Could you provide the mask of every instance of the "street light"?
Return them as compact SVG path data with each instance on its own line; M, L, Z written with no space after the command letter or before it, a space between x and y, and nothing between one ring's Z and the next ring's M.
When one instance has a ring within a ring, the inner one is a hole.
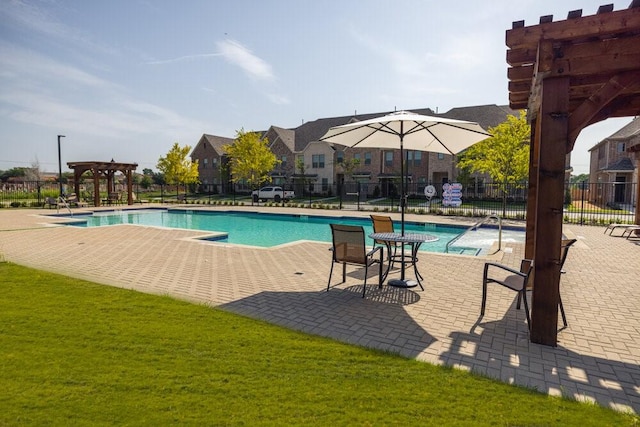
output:
M61 152L60 139L65 137L65 135L57 135L58 148L59 178L59 197L61 198L63 194L62 179L61 157Z

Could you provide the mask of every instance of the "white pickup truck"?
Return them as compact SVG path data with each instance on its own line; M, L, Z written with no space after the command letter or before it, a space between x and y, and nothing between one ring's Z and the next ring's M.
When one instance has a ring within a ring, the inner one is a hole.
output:
M261 201L274 200L275 202L286 201L295 198L294 191L286 191L281 188L283 187L275 186L270 186L268 187L264 187L258 190L254 190L252 193L252 198L254 202Z

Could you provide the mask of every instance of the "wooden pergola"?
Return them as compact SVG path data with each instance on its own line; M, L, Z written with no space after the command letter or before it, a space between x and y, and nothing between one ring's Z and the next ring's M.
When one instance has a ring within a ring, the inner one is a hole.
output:
M132 172L135 171L138 165L135 163L122 163L113 161L107 162L88 161L82 162L67 162L69 168L73 169L74 173L74 189L76 194L80 195L80 178L86 172L90 172L93 181L94 187L93 195L94 199L94 206L101 206L100 187L100 179L107 179L107 192L110 192L114 185L114 177L117 172L121 172L125 175L127 183L127 201L128 205L133 205L132 180Z
M532 308L531 341L556 347L560 273L560 250L562 236L565 160L567 153L571 152L577 137L583 128L611 117L634 116L640 114L640 0L633 0L628 9L613 12L613 5L600 6L596 14L582 17L582 10L570 11L566 20L553 22L553 16L542 16L538 25L525 27L524 21L514 22L511 30L506 31L506 36L510 108L527 110L532 129L528 200L527 205L527 238L525 256L534 259L534 286ZM636 222L640 224L640 216L636 208Z

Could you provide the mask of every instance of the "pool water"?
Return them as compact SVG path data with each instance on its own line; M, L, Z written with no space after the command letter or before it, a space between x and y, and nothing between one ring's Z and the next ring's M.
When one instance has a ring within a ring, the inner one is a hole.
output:
M230 211L196 211L185 209L147 209L145 210L131 210L96 212L70 224L83 227L94 227L123 224L129 224L209 231L224 234L207 239L235 244L265 247L270 247L302 240L325 242L331 242L331 232L328 224L333 223L364 226L368 245L373 243L367 236L373 232L370 218L340 217L327 217L310 215L253 213ZM422 232L437 236L439 241L422 244L421 250L436 252L445 252L446 244L465 230L465 226L454 226L429 223L405 222L405 232ZM482 228L471 237L465 236L455 243L455 248L449 248L452 253L475 254L487 250L498 237L498 230L494 228ZM503 229L503 241L524 241L524 232ZM400 224L395 222L396 231L400 231Z

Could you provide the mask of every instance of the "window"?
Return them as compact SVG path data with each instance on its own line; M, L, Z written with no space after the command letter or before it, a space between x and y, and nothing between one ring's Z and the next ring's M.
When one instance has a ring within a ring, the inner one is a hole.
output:
M285 155L284 154L281 158L281 166L282 168L286 168L287 164L287 156Z
M206 169L208 164L208 160L209 159L205 158L203 160L203 169Z
M328 178L322 178L322 191L325 191L325 193L328 189Z
M413 152L414 156L413 161L414 166L420 166L421 164L422 152L420 151L415 151Z
M336 156L336 160L338 164L340 164L344 162L344 152L342 151L337 151Z
M359 153L354 153L354 160L358 161L358 164L361 160L361 154Z
M216 167L217 165L217 160L219 159L215 158L212 158L212 167Z
M618 142L617 147L617 152L620 153L624 152L626 148L626 144L623 142Z
M391 151L386 151L385 154L385 166L393 166L393 152Z
M372 157L371 152L365 152L364 155L364 164L366 165L370 165L372 160Z
M323 154L315 154L313 155L312 156L312 168L324 168L325 164L325 155Z
M438 153L438 160L443 160L444 158L444 154L442 153Z

